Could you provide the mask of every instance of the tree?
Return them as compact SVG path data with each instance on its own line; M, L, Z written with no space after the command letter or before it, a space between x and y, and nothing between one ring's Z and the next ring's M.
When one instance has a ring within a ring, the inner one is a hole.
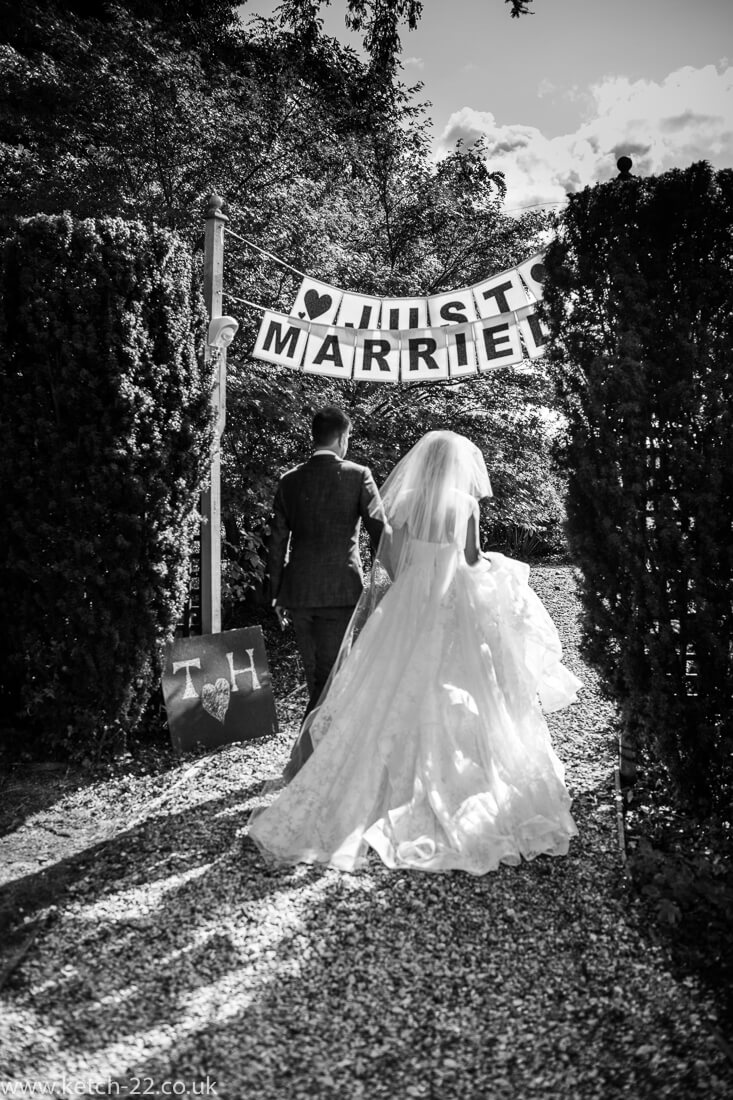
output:
M236 1L232 0L46 0L41 5L33 1L19 5L9 0L0 0L0 40L19 49L36 48L47 21L52 25L75 22L115 25L124 14L135 20L143 20L157 29L174 35L189 47L197 45L204 50L217 47L227 40L238 26Z
M345 25L350 29L364 34L363 43L371 62L370 69L371 76L380 75L387 80L392 80L398 67L401 42L399 35L400 27L404 23L410 31L416 28L423 11L423 0L346 0ZM310 41L315 40L320 34L323 24L318 15L324 4L330 4L330 0L283 0L277 10L282 23L290 26L298 33ZM525 14L533 14L528 7L534 0L503 0L511 5L511 17L517 18Z

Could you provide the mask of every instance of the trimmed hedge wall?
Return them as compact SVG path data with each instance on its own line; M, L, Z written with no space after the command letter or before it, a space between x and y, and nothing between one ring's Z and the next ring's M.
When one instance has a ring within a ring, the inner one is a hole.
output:
M195 284L192 257L182 241L169 231L115 219L76 221L66 216L22 219L5 238L0 255L0 407L2 495L0 506L0 593L3 627L0 633L0 700L7 725L4 739L21 736L61 755L79 756L121 742L138 721L158 677L161 646L171 636L186 595L189 549L195 528L198 494L208 471L212 441L210 368L202 366L206 312Z
M585 651L620 709L626 736L639 739L665 764L681 795L701 812L733 815L733 362L733 171L716 172L704 162L654 178L620 180L588 189L571 198L557 238L548 251L545 309L552 332L551 357L568 419L568 532L571 548L580 567Z

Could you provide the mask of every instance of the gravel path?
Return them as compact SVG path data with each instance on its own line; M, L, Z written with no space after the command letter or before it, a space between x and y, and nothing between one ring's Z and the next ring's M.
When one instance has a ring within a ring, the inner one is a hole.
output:
M306 867L269 871L246 837L246 820L262 779L277 770L287 754L287 738L235 745L160 777L110 781L99 790L109 811L90 822L88 792L72 792L62 800L66 835L33 850L49 821L46 810L0 843L17 898L19 881L29 898L26 919L38 932L4 986L1 1071L21 1097L21 1082L56 1083L59 1095L214 1095L231 1100L371 1100L431 1097L440 1100L652 1100L733 1096L733 1067L726 1061L712 1004L691 979L673 976L665 955L634 923L620 901L621 874L614 807L612 715L574 649L576 605L570 569L547 565L533 570L532 582L561 630L567 665L586 681L580 703L550 718L553 740L565 764L580 833L566 859L544 858L483 877L388 872L375 858L360 876ZM45 866L54 866L55 905L33 909L34 881Z

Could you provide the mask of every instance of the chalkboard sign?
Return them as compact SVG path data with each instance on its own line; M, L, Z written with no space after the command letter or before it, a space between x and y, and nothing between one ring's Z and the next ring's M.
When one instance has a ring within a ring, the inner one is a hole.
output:
M277 733L277 721L267 657L261 628L257 626L208 635L176 638L166 651L162 681L172 745L178 752L199 746L207 748Z

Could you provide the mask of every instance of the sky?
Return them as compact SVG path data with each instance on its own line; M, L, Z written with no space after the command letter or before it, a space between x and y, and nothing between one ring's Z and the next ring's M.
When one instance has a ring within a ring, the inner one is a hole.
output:
M402 33L403 81L408 84L424 83L417 100L430 102L435 156L445 155L460 138L468 145L482 135L487 143L489 168L504 171L508 188L507 209L564 201L567 193L616 175L618 156L631 156L635 174L648 175L706 159L716 168L733 168L733 0L533 0L535 14L512 20L503 0L424 0L424 13L416 31ZM345 0L335 0L322 10L326 32L359 48L359 39L344 29ZM253 15L271 15L279 0L251 0L239 10L244 22Z

